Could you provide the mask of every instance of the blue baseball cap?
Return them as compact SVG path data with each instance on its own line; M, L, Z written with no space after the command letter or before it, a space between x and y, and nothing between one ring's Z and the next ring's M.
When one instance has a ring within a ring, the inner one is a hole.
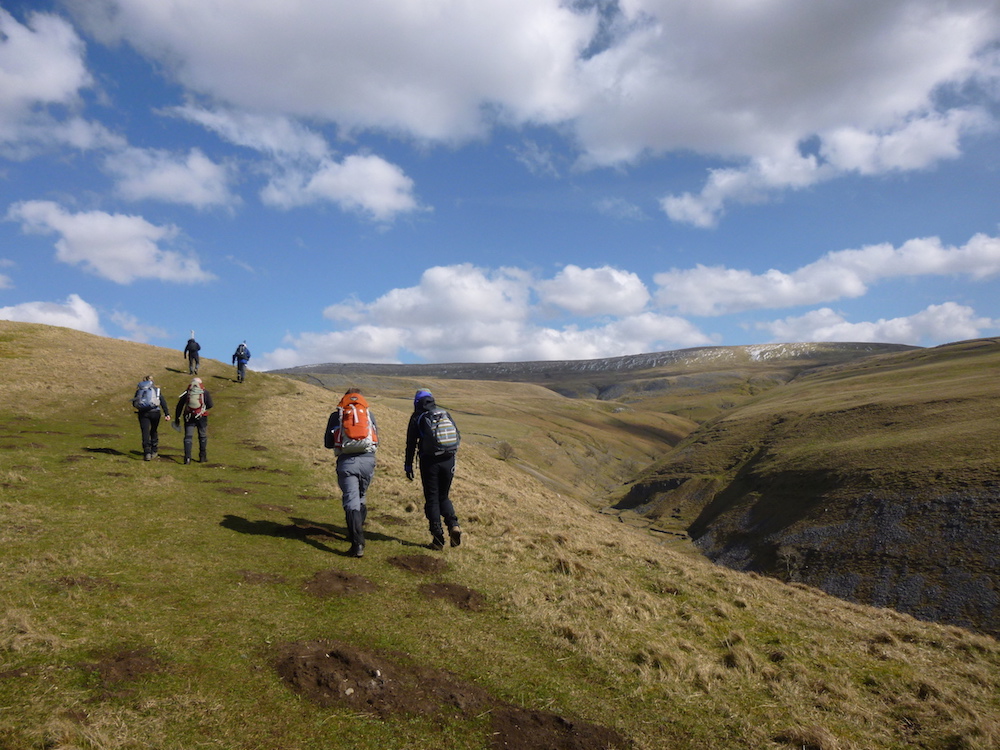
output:
M432 394L429 390L423 389L419 389L416 393L414 397L414 407L418 406L421 400L428 397L433 398Z

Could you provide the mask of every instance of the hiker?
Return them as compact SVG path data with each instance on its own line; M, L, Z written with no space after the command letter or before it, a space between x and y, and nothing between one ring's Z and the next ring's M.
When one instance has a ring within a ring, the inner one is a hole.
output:
M233 355L232 360L233 364L237 366L237 382L244 383L246 371L246 366L251 356L244 340L236 349Z
M146 375L138 384L137 389L131 404L136 408L141 431L144 460L148 461L158 458L158 429L161 413L167 422L171 419L167 403L158 387L153 384L153 375Z
M363 528L367 514L366 492L374 477L378 444L378 433L376 421L368 406L367 401L358 388L350 388L345 393L334 412L330 414L324 439L324 446L335 451L338 483L341 490L348 540L352 543L347 555L359 558L363 556L365 542Z
M194 337L194 333L192 330L191 336L188 340L184 350L184 355L188 362L189 370L189 374L193 375L197 375L200 363L200 357L199 352L201 347Z
M408 423L404 463L404 469L407 479L414 480L413 459L417 455L425 503L424 509L432 539L429 548L436 550L443 549L445 541L442 526L442 516L447 527L451 546L456 547L461 544L462 532L449 494L455 472L457 451L460 441L460 435L449 412L437 406L432 393L424 388L416 392L414 399L414 411Z
M184 422L184 464L191 464L194 431L198 431L199 445L199 463L207 463L207 435L208 413L214 404L210 393L204 389L202 379L198 377L194 377L185 391L178 400L176 409L178 422Z

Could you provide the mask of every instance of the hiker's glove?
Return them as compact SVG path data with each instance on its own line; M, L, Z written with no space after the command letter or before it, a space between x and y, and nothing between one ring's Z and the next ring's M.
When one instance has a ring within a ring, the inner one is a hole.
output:
M411 481L414 479L414 473L412 465L406 465L404 468L407 479Z

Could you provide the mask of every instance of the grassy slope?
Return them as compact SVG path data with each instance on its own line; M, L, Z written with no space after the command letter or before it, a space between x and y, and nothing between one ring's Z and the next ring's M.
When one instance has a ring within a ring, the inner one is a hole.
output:
M622 504L634 506L658 523L685 525L714 556L736 566L805 581L843 595L894 606L925 616L1000 632L1000 608L996 602L996 547L1000 532L996 511L1000 481L1000 437L995 416L1000 409L1000 341L979 340L826 368L727 413L696 431L630 491Z
M387 563L392 555L427 554L417 488L401 475L405 401L374 395L384 439L377 479L371 491L370 542L362 561L342 557L345 542L320 535L294 538L280 531L291 523L343 531L330 455L317 445L326 415L340 395L282 378L252 374L243 387L230 382L231 368L208 360L202 373L217 402L211 425L209 466L179 464L179 435L166 430L159 462L145 463L138 454L138 429L128 402L139 376L149 369L172 394L186 381L179 352L92 337L63 329L0 322L0 606L0 748L100 748L487 748L490 740L482 721L441 726L420 717L367 718L348 708L316 706L287 690L271 667L276 643L334 637L367 649L390 649L421 665L448 669L505 700L616 728L641 748L813 748L996 747L1000 740L1000 646L992 639L921 622L894 612L848 604L808 588L729 571L675 552L547 487L472 439L463 450L454 494L468 543L441 553L451 568L439 578L483 592L489 605L483 612L465 612L416 593L422 579ZM126 649L149 653L163 670L123 684L101 679L88 665ZM361 574L378 585L374 593L321 600L302 589L314 574L331 568Z

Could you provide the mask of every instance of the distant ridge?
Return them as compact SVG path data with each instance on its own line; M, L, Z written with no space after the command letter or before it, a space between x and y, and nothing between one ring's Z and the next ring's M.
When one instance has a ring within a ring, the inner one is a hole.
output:
M348 375L358 373L373 375L409 377L430 376L445 378L532 381L553 374L630 372L662 368L712 370L763 362L806 360L817 358L839 359L838 354L848 358L909 351L921 348L907 345L859 342L843 343L824 343L785 343L737 346L701 347L597 359L478 363L408 364L330 363L308 365L271 370L275 374L303 374Z

